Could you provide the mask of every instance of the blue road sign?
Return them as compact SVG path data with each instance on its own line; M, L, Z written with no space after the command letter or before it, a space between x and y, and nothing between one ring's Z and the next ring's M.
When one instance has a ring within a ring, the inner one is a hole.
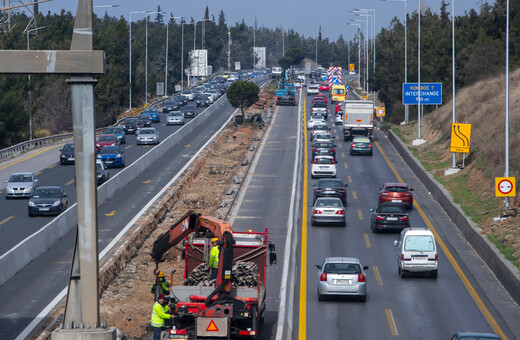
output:
M340 85L341 84L341 80L339 78L335 77L333 78L332 79L332 83L336 85Z
M442 105L442 83L421 83L420 98L421 105ZM403 83L402 87L403 89L402 93L404 105L418 105L419 101L418 94L418 83Z
M345 85L347 91L348 89L349 91L350 87L349 85Z

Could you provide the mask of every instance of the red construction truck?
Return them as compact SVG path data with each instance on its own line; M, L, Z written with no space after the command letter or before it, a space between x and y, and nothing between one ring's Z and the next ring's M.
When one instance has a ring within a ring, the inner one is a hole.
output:
M184 240L184 285L170 287L170 305L174 318L169 335L169 339L193 339L202 337L221 338L256 338L263 321L266 310L266 280L267 254L269 250L269 264L276 263L275 245L267 241L267 228L263 233L251 232L233 232L229 223L213 217L205 216L190 211L155 241L152 251L152 256L157 263L161 261L164 253L171 247ZM188 285L190 275L206 262L210 248L209 240L214 237L219 237L220 251L218 274L215 284L210 286L201 285L197 286ZM254 278L248 280L245 286L235 281L233 271L237 263L247 263L254 271Z

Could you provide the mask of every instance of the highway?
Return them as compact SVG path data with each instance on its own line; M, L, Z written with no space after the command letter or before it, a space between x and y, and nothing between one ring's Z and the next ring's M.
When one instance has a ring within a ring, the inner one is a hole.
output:
M341 126L334 127L333 118L329 116L329 122L336 140L338 178L342 178L348 185L347 227L311 226L312 189L309 166L305 170L304 191L307 197L303 200L301 248L299 326L298 339L317 339L326 334L328 339L448 339L457 331L501 332L509 339L517 339L520 333L520 310L490 271L461 237L460 233L399 156L381 132L376 131L373 156L349 156L350 143L343 141ZM376 208L378 188L385 182L402 181L414 188L415 207L410 213L412 226L429 227L438 233L439 263L439 277L434 279L419 275L402 279L398 276L396 253L393 241L399 237L397 233L373 234L370 229L370 208ZM317 290L317 270L314 266L330 256L349 256L359 258L362 264L371 268L367 271L368 295L366 303L347 298L318 301ZM307 143L307 166L311 156L311 144ZM310 111L311 100L309 96L306 107L307 116ZM459 274L450 260L461 269Z

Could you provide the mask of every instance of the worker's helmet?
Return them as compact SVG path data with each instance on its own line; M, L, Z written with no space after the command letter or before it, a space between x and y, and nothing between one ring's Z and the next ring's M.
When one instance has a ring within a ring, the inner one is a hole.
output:
M163 277L164 277L164 273L162 272L158 272L160 273L156 276L160 278Z
M211 242L218 242L219 239L216 237L214 238L213 239L212 237Z
M161 299L165 299L165 295L161 294L159 294L158 299L158 300Z

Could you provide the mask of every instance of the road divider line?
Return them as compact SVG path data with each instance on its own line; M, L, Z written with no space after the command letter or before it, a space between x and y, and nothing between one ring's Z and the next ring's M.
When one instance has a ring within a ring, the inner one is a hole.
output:
M345 156L344 152L341 152L341 156L344 157L345 157Z
M44 172L40 171L36 173L35 176L37 176L43 173Z
M29 156L18 160L6 165L2 167L0 167L0 170L2 170L13 165L29 159L54 148L62 146L64 144L57 144L59 145L52 146L39 151Z
M352 191L352 193L353 199L357 199L357 195L355 191Z
M348 167L347 163L344 163L344 168L347 169L348 169Z
M373 266L372 269L374 273L375 278L378 285L381 286L383 285L382 281L378 268L378 266Z
M75 179L73 179L71 180L65 184L67 186L75 182Z
M363 218L361 210L358 209L357 212L359 220L363 220Z
M416 209L421 216L423 220L434 235L437 242L450 263L456 272L478 307L496 334L500 336L503 339L507 339L504 333L483 302L454 258L437 232L435 228L426 216L424 212L415 199L414 201L414 205ZM377 141L375 141L376 145L399 182L403 183L403 181L385 154Z
M369 238L367 234L364 234L364 238L365 242L367 248L371 248L371 244Z
M350 176L347 176L347 179L349 183L352 183L352 180Z
M57 163L56 163L52 165L47 168L47 169L51 169L57 166L59 164Z
M397 336L398 334L398 333L394 318L393 317L392 311L389 309L385 309L385 313L388 323L391 333L393 336Z
M300 271L300 290L299 313L299 327L298 340L306 340L306 332L307 324L306 326L307 292L307 232L308 234L307 225L307 212L308 170L308 146L307 131L304 132L304 162L303 181L302 214L301 248ZM304 104L303 109L304 123L306 120L306 101L304 96Z
M15 217L16 216L9 216L9 217L0 222L0 226L6 223Z
M342 148L342 144L341 143L337 145L339 147L337 148Z

